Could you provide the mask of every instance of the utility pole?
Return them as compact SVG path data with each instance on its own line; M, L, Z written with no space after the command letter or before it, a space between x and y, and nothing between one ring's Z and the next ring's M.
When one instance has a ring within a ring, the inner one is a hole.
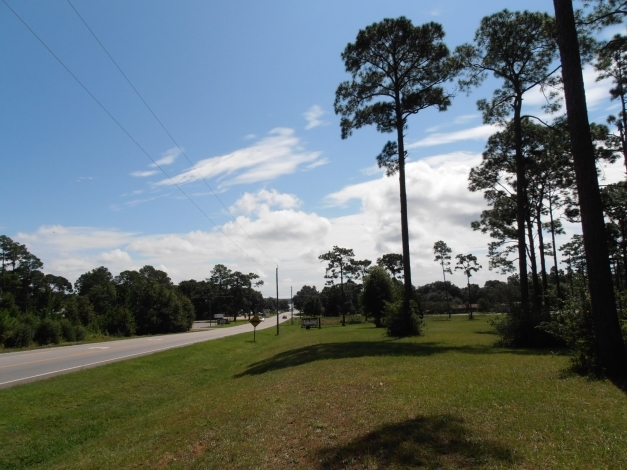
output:
M277 325L277 335L279 335L279 303L278 284L278 265L276 268L276 305Z

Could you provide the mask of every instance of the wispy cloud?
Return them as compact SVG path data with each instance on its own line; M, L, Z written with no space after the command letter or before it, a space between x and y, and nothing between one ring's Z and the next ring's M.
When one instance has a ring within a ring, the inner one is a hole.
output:
M136 171L131 173L131 176L138 177L148 177L156 174L160 172L157 170L147 170L145 171Z
M486 139L493 134L501 129L500 127L493 125L483 125L448 133L435 133L413 143L407 145L408 149L423 147L428 147L441 145L468 140L481 140Z
M161 158L155 161L155 163L150 165L152 167L168 165L172 164L182 153L178 148L172 148L163 154Z
M301 165L312 164L317 161L322 153L306 151L302 148L300 140L295 134L294 129L284 128L274 128L268 136L247 147L243 148L226 155L205 159L198 162L195 167L187 170L171 179L165 179L156 184L160 185L183 184L194 182L202 178L208 179L218 177L221 187L232 185L272 180L282 175L294 173Z
M77 178L77 182L80 182L92 180L96 179L90 176L88 177L82 176L81 176Z
M311 169L328 164L330 159L324 158L317 160L310 164L306 166L307 169Z
M308 123L305 129L309 130L324 124L326 124L320 119L325 113L319 105L313 105L313 106L303 114Z

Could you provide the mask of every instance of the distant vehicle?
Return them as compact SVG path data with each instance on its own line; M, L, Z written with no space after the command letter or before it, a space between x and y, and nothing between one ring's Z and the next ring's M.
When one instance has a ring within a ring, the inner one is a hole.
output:
M287 317L288 316L284 315L283 314L282 319L287 319Z

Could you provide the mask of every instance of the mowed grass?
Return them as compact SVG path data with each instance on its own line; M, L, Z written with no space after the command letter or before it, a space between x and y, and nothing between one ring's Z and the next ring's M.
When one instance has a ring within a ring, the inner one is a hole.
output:
M495 347L496 338L484 315L472 322L461 316L449 321L443 318L427 319L425 336L394 341L368 323L341 327L336 323L309 330L286 324L277 338L274 329L259 331L254 344L251 333L189 346L0 391L0 469L59 469L184 468L235 469L389 469L412 468L627 469L627 395L608 381L593 381L567 373L568 358L548 351L512 350Z

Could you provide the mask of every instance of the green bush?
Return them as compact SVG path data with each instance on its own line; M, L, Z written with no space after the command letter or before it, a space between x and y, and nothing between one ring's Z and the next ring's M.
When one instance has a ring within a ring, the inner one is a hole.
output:
M77 325L76 327L75 325L75 340L78 341L83 341L85 340L87 336L87 332L86 328L81 325Z
M14 348L20 348L29 346L33 338L33 329L29 324L25 323L18 323L12 331L11 335L6 338L4 342L5 347Z
M62 319L59 323L61 328L61 334L64 339L69 342L76 342L76 328L72 325L70 321L66 319Z
M35 330L34 340L40 345L58 344L62 337L62 328L60 323L50 319L43 319Z
M421 334L423 322L421 317L418 303L412 299L410 302L410 313L409 318L405 313L403 307L403 300L393 302L386 302L384 309L387 331L388 336L397 337L417 336Z

